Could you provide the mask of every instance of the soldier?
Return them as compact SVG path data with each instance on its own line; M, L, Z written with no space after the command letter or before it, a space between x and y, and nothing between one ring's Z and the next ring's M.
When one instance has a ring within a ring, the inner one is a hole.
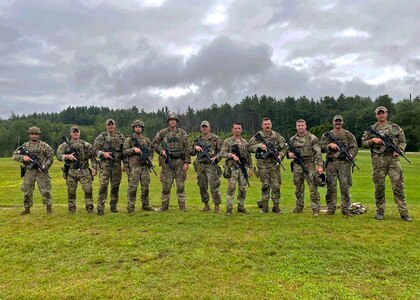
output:
M107 198L109 181L111 185L110 200L110 206L111 212L115 213L119 212L117 208L119 188L122 176L122 168L121 163L123 154L122 151L124 140L124 135L116 130L116 123L112 118L105 121L106 131L98 135L94 142L94 148L100 160L100 172L99 170L100 181L98 194L97 215L104 215L104 210L105 202Z
M150 172L150 168L153 168L152 162L153 158L153 153L150 139L143 135L144 126L144 122L136 119L132 124L133 134L131 137L127 137L124 142L123 151L124 156L128 158L128 175L129 181L127 193L127 209L128 213L134 213L135 208L137 189L140 181L141 189L142 210L147 211L155 211L155 209L150 206L149 199Z
M217 155L221 152L221 141L219 137L211 133L210 123L207 121L202 121L200 126L201 136L195 140L191 152L192 155L198 155L194 163L194 168L197 174L197 180L200 191L201 200L204 204L203 212L210 210L209 202L210 198L208 191L208 187L209 185L215 207L215 213L220 213L220 209L221 197L219 189L221 172L220 167L217 165L218 161Z
M187 133L182 129L179 128L179 120L177 116L174 112L170 112L167 117L167 127L158 132L152 143L152 148L160 155L159 160L159 164L162 168L160 178L162 185L162 190L161 194L162 206L159 211L166 211L169 209L170 193L173 182L176 179L176 186L179 210L186 212L186 202L185 185L186 175L191 161L190 156L190 146Z
M311 207L314 217L318 217L320 208L320 196L317 187L317 174L323 174L323 164L320 145L317 137L306 130L306 120L300 119L296 121L297 132L290 140L288 158L295 160L292 162L293 176L293 181L295 186L296 206L292 212L295 213L302 213L304 206L304 181L305 178L310 190ZM298 162L298 156L301 156L303 165L301 166ZM298 153L291 151L294 147Z
M223 143L220 156L226 158L224 168L224 177L228 179L228 183L226 195L226 204L227 206L226 215L230 216L232 212L234 196L236 185L238 185L238 191L237 202L238 200L237 212L247 214L244 204L246 196L246 186L248 184L248 177L252 175L252 159L249 151L249 146L247 141L241 137L242 131L242 124L235 122L232 129L233 136L227 139Z
M396 124L392 123L387 120L388 116L388 110L383 106L378 106L375 111L377 122L369 127L364 133L362 139L362 146L366 148L370 148L372 160L372 178L375 185L375 198L377 210L375 218L381 221L384 217L386 203L385 202L385 177L388 175L391 182L394 198L401 217L404 221L411 222L412 220L409 214L406 201L406 197L404 187L404 178L400 163L400 154L389 147L384 147L384 143L380 136L387 135L392 141L396 148L401 153L405 152L406 142L404 131ZM379 136L371 132L372 129L381 135Z
M42 196L43 201L43 205L46 205L48 215L52 213L51 179L48 174L48 170L51 166L53 162L53 149L46 143L41 141L40 138L41 130L37 127L31 127L27 130L29 137L29 141L25 143L16 150L13 155L13 159L18 162L22 163L21 168L21 177L23 177L23 181L21 189L24 193L24 211L20 212L22 216L30 213L30 209L33 205L33 193L35 186L35 182L37 182L39 190Z
M68 190L68 212L71 214L75 213L76 209L76 191L79 181L84 192L85 206L88 213L92 214L94 211L92 192L93 192L92 185L93 178L97 173L97 166L96 155L92 145L91 144L80 139L80 129L76 126L72 126L70 130L71 141L65 136L66 142L59 145L57 152L57 160L65 162L63 169L63 178L65 179ZM89 160L91 161L93 170L89 168Z
M351 217L352 214L349 210L351 203L349 190L352 185L352 175L351 170L352 166L352 162L348 160L344 152L345 151L353 158L357 155L358 151L356 139L351 132L343 128L344 121L342 115L337 115L333 117L332 125L335 127L328 133L323 135L320 142L322 152L327 153L326 158L327 189L326 198L327 207L328 207L326 214L331 215L335 214L337 199L337 178L340 184L341 202L341 208L342 214ZM346 149L341 149L331 137L336 139L344 145Z
M256 153L258 171L261 182L261 191L262 195L261 202L262 207L261 212L268 213L268 205L270 197L270 189L271 191L271 196L273 203L272 211L277 214L281 214L282 212L279 207L280 199L280 192L281 178L280 167L281 161L285 156L287 152L286 140L278 133L272 130L272 124L270 118L264 118L261 125L262 130L252 137L249 143L250 145L250 151Z

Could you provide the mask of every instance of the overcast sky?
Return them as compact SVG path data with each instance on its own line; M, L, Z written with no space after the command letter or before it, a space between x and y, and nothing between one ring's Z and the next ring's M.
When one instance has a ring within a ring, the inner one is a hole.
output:
M195 0L67 0L42 0L26 1L0 0L0 118L9 118L12 111L17 114L59 111L68 106L89 105L123 108L135 106L148 112L166 106L181 113L189 105L195 109L217 103L238 103L246 95L268 95L277 98L306 96L318 99L323 96L354 95L376 97L385 93L397 100L420 94L420 0L340 1L240 0L213 1Z

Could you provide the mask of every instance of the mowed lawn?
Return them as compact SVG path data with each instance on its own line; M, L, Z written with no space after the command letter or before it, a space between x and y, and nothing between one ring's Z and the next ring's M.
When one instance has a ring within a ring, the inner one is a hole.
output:
M420 176L420 154L406 154L412 163L401 160L404 172L408 203L413 222L409 223L401 221L392 197L389 180L387 186L387 210L383 221L374 220L375 210L369 152L361 152L356 161L362 171L355 170L353 176L352 201L369 206L366 214L348 218L339 213L312 218L307 194L304 213L296 215L289 213L294 206L294 187L291 180L289 161L284 161L287 171L282 173L282 215L260 214L255 203L260 197L260 181L252 176L247 193L246 208L252 213L248 215L234 213L231 217L224 216L225 204L226 180L222 178L223 213L218 215L211 212L203 214L194 172L190 167L186 186L188 213L179 212L173 188L170 211L165 213L137 211L133 216L126 213L127 175L123 175L120 193L119 214L110 214L108 205L105 216L87 215L80 186L77 197L78 207L76 215L67 215L67 193L60 169L62 163L55 161L52 169L54 214L49 216L42 205L38 190L35 191L35 205L30 215L20 216L23 205L23 194L20 190L19 164L8 158L0 159L0 299L28 298L33 299L110 299L192 298L199 299L268 299L420 299L420 193L418 187ZM152 175L151 204L160 207L160 178ZM321 188L321 204L325 208L325 188ZM95 203L97 199L98 177L94 180Z

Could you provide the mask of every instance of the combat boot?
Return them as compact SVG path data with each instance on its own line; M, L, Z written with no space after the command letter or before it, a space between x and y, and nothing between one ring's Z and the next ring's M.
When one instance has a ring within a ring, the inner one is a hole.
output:
M303 212L303 208L301 207L295 207L292 211L292 213L297 214L298 213L302 213Z
M312 216L315 218L319 217L320 215L319 214L319 210L313 210Z
M30 207L25 207L24 210L19 214L21 215L25 215L30 214Z
M218 214L220 214L221 213L220 206L219 204L215 204L215 207L214 212Z
M181 203L180 205L179 203L179 210L183 212L186 212L187 211L185 203Z
M98 207L97 210L97 215L99 216L103 216L104 215L104 211L103 207Z
M401 219L407 222L412 222L412 218L408 215L401 215Z
M375 217L376 220L383 220L384 218L384 213L382 212L377 212L376 216Z
M145 206L142 206L142 210L145 211L155 211L157 210L153 207L149 205Z
M349 211L342 211L342 214L348 217L353 217L353 214Z
M268 201L262 201L262 207L260 211L262 213L268 213Z
M51 204L47 205L46 204L47 214L52 214L53 213L52 206Z
M232 214L232 207L227 207L227 209L225 215L227 216L231 216Z
M211 209L208 202L205 202L204 205L203 209L200 211L205 212L212 210Z
M94 213L94 209L93 205L86 205L86 210L88 214L93 214Z
M237 211L238 213L249 214L249 213L245 208L244 206L238 206Z
M335 211L333 210L326 210L328 211L324 214L329 215L334 215L335 213ZM344 212L343 213L344 215Z
M272 210L272 212L276 213L277 214L282 214L282 212L280 208L279 207L279 203L274 203Z
M170 210L169 209L169 203L163 203L162 201L162 205L160 209L158 210L162 212Z
M111 208L110 209L112 213L118 213L118 211L117 206L111 206Z
M260 209L264 208L263 207L262 200L258 200L257 202L256 200L257 207Z

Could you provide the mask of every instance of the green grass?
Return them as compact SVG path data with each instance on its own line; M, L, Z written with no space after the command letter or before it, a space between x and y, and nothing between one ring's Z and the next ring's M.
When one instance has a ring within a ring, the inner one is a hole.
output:
M263 215L258 212L254 201L260 198L260 182L253 176L247 198L247 209L252 213L246 216L234 213L231 217L200 212L201 205L193 171L189 171L187 182L187 213L178 212L176 198L172 193L170 212L164 213L139 211L132 215L126 215L126 200L127 178L124 174L120 195L119 214L106 213L104 217L86 215L80 187L78 191L78 212L74 215L66 215L66 188L60 172L61 163L55 162L52 168L54 215L48 216L42 206L39 191L35 190L35 205L30 215L18 216L23 207L18 165L10 159L0 159L0 258L0 299L36 298L114 298L118 299L145 298L215 298L351 299L377 298L382 299L420 299L420 244L419 240L420 198L416 185L419 178L420 154L407 154L412 163L401 162L404 170L408 203L413 223L402 222L393 201L389 181L387 185L387 212L383 221L375 221L374 213L373 187L369 154L363 151L357 161L361 171L356 170L353 177L352 202L361 202L368 206L368 213L348 219L340 214L313 219L307 204L303 214L295 215L289 213L294 204L294 189L289 168L283 175L281 206L285 213L279 216L272 213ZM152 174L151 201L157 208L160 203L160 181ZM222 179L221 193L225 199L226 180ZM321 202L325 207L325 189L321 189ZM95 177L94 186L96 196L98 181Z

